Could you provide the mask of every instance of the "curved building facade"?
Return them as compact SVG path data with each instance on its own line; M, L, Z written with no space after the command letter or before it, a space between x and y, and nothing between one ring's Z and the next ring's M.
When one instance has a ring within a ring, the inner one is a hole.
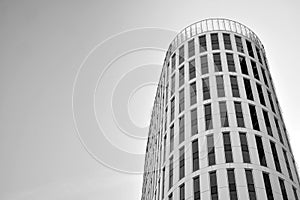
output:
M268 65L264 48L258 37L247 27L235 21L224 19L207 19L191 25L186 28L177 35L170 45L165 59L153 108L146 151L142 195L142 200L218 200L288 200L299 200L299 180L295 162Z

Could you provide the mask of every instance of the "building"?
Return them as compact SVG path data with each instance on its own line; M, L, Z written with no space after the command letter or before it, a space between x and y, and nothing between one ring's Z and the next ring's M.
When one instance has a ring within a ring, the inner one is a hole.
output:
M153 109L146 152L143 181L142 200L218 200L298 200L300 193L298 173L272 80L267 61L264 48L258 37L247 27L235 21L224 19L208 19L196 23L189 26L179 33L171 43L167 52L159 82Z

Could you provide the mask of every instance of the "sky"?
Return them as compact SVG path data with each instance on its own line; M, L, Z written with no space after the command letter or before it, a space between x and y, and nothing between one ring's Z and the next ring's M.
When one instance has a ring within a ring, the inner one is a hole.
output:
M285 121L291 140L292 147L296 161L300 163L300 147L296 144L300 137L299 116L300 82L298 61L300 41L299 33L300 29L300 2L295 0L277 1L236 1L218 1L179 1L175 0L157 1L114 1L88 1L31 1L0 0L0 7L0 167L0 200L49 200L106 199L115 200L121 197L125 200L140 199L142 186L142 168L151 110L165 52L175 34L188 25L203 19L215 17L223 17L238 21L249 27L258 35L265 47L270 68Z

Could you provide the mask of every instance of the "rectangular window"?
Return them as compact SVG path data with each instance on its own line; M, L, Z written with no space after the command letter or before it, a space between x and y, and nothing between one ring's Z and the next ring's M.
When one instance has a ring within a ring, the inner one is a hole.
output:
M227 169L227 173L228 181L229 188L230 200L236 200L238 199L237 194L236 184L235 177L234 169Z
M213 56L214 66L215 72L219 72L223 70L222 69L221 57L220 53L214 53Z
M163 172L162 179L162 200L164 198L165 184L165 166L162 171Z
M241 146L241 148L243 160L244 163L250 163L250 156L249 151L247 138L246 133L244 133L240 132L239 134Z
M174 149L174 123L170 128L170 154Z
M240 127L245 127L244 122L243 113L242 109L241 102L234 102L235 112L237 122L237 126Z
M168 197L168 200L173 200L173 194L171 192Z
M293 191L295 199L296 200L300 200L298 198L297 191L295 187L293 187Z
M171 67L172 71L171 69L172 73L175 69L176 63L176 54L175 52L172 56L171 61Z
M267 167L266 157L265 154L263 145L262 140L260 136L255 135L256 142L258 154L260 162L260 165Z
M232 148L231 144L230 133L228 132L224 132L223 135L224 151L225 155L225 159L226 163L232 163L233 161Z
M212 104L206 104L205 106L204 104L205 119L205 124L206 130L209 130L213 128L212 114L211 105Z
M209 81L209 77L205 78L203 78L202 81L203 99L204 100L210 99L210 88Z
M175 73L171 78L171 96L174 94L175 90Z
M248 69L246 61L246 58L243 56L239 56L239 60L242 74L248 75Z
M184 148L183 146L180 150L179 155L180 153L179 157L180 155L179 160L179 180L183 178L185 175L185 159Z
M196 82L194 82L190 84L190 105L192 105L196 103L197 101L197 93L196 86Z
M191 80L196 77L195 61L195 60L194 59L190 61L189 64L189 80Z
M193 184L194 196L194 200L200 200L200 181L199 176L197 176L193 178Z
M208 66L208 62L207 55L202 55L204 56L200 56L201 67L201 71L202 75L207 74L209 71Z
M228 71L231 72L235 72L236 71L235 66L234 58L232 53L226 53L226 58L228 67Z
M259 48L257 47L256 46L256 51L259 62L262 63L262 59Z
M165 123L164 128L165 126L165 132L167 129L168 115L168 107L166 107L165 112Z
M163 158L163 162L165 162L166 156L166 144L167 140L166 136L168 135L165 135L164 138L164 147Z
M248 99L253 101L254 100L252 91L251 84L249 79L243 78L245 87L245 90L247 98Z
M257 115L256 109L254 105L249 104L250 115L252 123L252 125L254 130L260 131L260 128L258 120Z
M267 129L267 133L271 136L273 136L272 129L269 118L268 113L267 111L263 110L263 115L265 123L266 129Z
M232 96L235 97L240 97L238 83L237 78L236 76L232 76L231 74L230 79L232 92Z
M270 101L271 108L274 113L276 113L275 110L275 109L272 97L271 93L268 91L267 94L268 92L269 103Z
M218 200L218 191L217 180L217 176L216 171L211 171L213 172L209 172L210 182L210 188L211 196L211 200Z
M170 123L174 120L174 116L175 106L175 98L172 98L171 101L171 110L170 119Z
M269 87L269 86L266 74L265 69L261 68L261 71L263 76L264 82L267 87Z
M268 174L264 172L263 173L263 177L265 188L266 193L267 197L267 200L274 200L272 189L271 183L270 181L269 174Z
M180 200L185 200L185 184L184 183L180 185L179 188L180 195L178 196L180 196Z
M254 182L253 177L252 170L250 169L245 169L246 178L248 191L249 197L250 200L256 200L256 194Z
M254 55L252 45L250 41L246 40L246 44L248 52L248 55L252 57L253 59L254 57Z
M281 143L284 144L281 130L279 124L278 119L274 117L274 119L277 131L279 138Z
M184 45L180 47L179 50L179 64L177 65L179 65L184 62Z
M211 40L212 50L216 50L219 49L219 43L218 34L217 33L213 33L212 35L211 33Z
M275 165L276 170L281 173L281 168L279 160L277 151L276 146L274 142L270 141L271 148L272 152L273 158Z
M210 166L215 165L215 153L214 140L213 135L209 135L208 137L207 135L207 143L208 159L208 165Z
M183 142L185 139L185 120L184 115L180 117L179 120L179 143Z
M251 60L251 64L253 73L255 79L260 80L260 79L257 66L255 61Z
M241 53L244 53L243 45L241 37L235 35L235 39L237 51Z
M193 39L189 41L188 44L188 54L189 58L195 55L195 46L194 39Z
M179 113L180 113L184 110L185 106L184 104L185 104L184 88L183 89L179 91Z
M221 123L221 127L229 127L229 123L228 118L227 108L226 101L223 101L219 102L220 118Z
M225 97L224 83L223 76L224 75L220 75L216 76L217 92L218 97Z
M198 139L197 139L193 141L192 144L192 150L193 166L193 171L195 171L199 170L199 152L198 143Z
M185 77L184 68L184 64L181 68L180 66L179 73L179 87L183 85L184 83L184 75Z
M263 92L262 87L260 84L256 83L256 85L259 97L260 103L265 106L266 106L265 100Z
M286 151L285 151L283 147L282 149L284 156L285 161L287 170L290 178L293 182L293 178L290 166Z
M199 37L199 43L200 53L208 51L207 50L207 48L206 37L207 36L203 35Z
M172 156L169 161L169 190L173 185L173 156Z
M224 46L226 50L232 50L231 39L230 38L230 34L223 33Z
M191 111L191 134L194 135L198 133L198 129L197 116L197 110L196 108L192 110Z

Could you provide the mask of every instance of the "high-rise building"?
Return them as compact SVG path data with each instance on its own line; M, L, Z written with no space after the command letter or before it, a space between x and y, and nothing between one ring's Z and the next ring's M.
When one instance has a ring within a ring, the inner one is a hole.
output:
M298 200L300 196L299 179L294 158L271 76L264 48L258 37L247 27L235 21L224 19L207 19L188 26L176 36L170 45L165 58L153 108L146 151L143 182L142 200L238 200Z

